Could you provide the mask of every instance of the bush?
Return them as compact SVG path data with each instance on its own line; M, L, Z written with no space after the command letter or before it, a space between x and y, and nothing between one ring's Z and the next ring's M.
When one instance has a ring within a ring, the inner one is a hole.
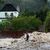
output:
M22 17L23 16L16 18L12 19L11 23L12 23L13 30L23 30L21 31L25 30L23 31L32 30L38 30L39 26L41 25L41 21L34 16L30 16L28 17L26 16Z
M2 20L4 21L0 22L0 29L1 31L5 30L5 31L9 29L10 28L10 24L12 24L7 20Z
M41 25L41 21L34 16L28 16L30 17L24 16L25 17L20 16L18 17L16 19L16 17L10 20L4 20L1 22L0 23L0 30L6 30L4 31L12 29L10 30L14 31L27 31L34 30L38 30L39 26Z

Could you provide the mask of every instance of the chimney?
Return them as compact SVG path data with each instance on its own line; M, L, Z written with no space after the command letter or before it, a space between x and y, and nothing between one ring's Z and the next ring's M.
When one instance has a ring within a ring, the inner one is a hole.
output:
M18 5L17 8L16 8L19 13L20 11L20 7Z

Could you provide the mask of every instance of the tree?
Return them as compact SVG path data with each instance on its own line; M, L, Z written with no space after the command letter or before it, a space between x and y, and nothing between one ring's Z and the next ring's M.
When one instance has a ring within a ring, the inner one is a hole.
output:
M20 16L34 16L34 12L32 11L28 11L30 10L26 9L22 12L21 12Z
M0 4L4 3L4 0L0 0Z
M36 18L37 16L42 22L46 20L45 19L47 15L48 8L48 4L47 0L44 0L44 4L39 13L38 11L36 14Z
M49 11L46 18L44 23L45 25L45 31L48 32L49 31L50 33L50 11Z

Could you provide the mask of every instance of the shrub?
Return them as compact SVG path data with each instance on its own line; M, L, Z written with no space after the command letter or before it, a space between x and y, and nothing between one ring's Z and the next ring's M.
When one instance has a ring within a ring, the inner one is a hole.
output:
M4 21L0 22L0 29L1 31L5 30L5 31L10 28L10 24L12 24L7 20L2 20Z
M30 17L24 16L23 17L21 16L17 17L16 19L16 17L10 20L4 20L1 22L0 23L0 29L2 30L6 30L4 31L12 29L10 30L14 31L27 31L34 30L38 30L39 26L41 25L41 21L37 18L34 16L28 16Z
M20 16L22 17L15 18L11 21L13 29L16 30L37 30L41 24L41 21L34 16L28 16L30 17L24 16L25 17Z

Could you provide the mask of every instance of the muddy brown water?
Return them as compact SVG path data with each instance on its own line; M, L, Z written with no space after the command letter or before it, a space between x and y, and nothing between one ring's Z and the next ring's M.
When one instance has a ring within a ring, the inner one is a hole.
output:
M0 38L19 38L23 36L26 32L28 33L29 32L29 33L33 31L17 31L16 32L12 31L0 31Z

